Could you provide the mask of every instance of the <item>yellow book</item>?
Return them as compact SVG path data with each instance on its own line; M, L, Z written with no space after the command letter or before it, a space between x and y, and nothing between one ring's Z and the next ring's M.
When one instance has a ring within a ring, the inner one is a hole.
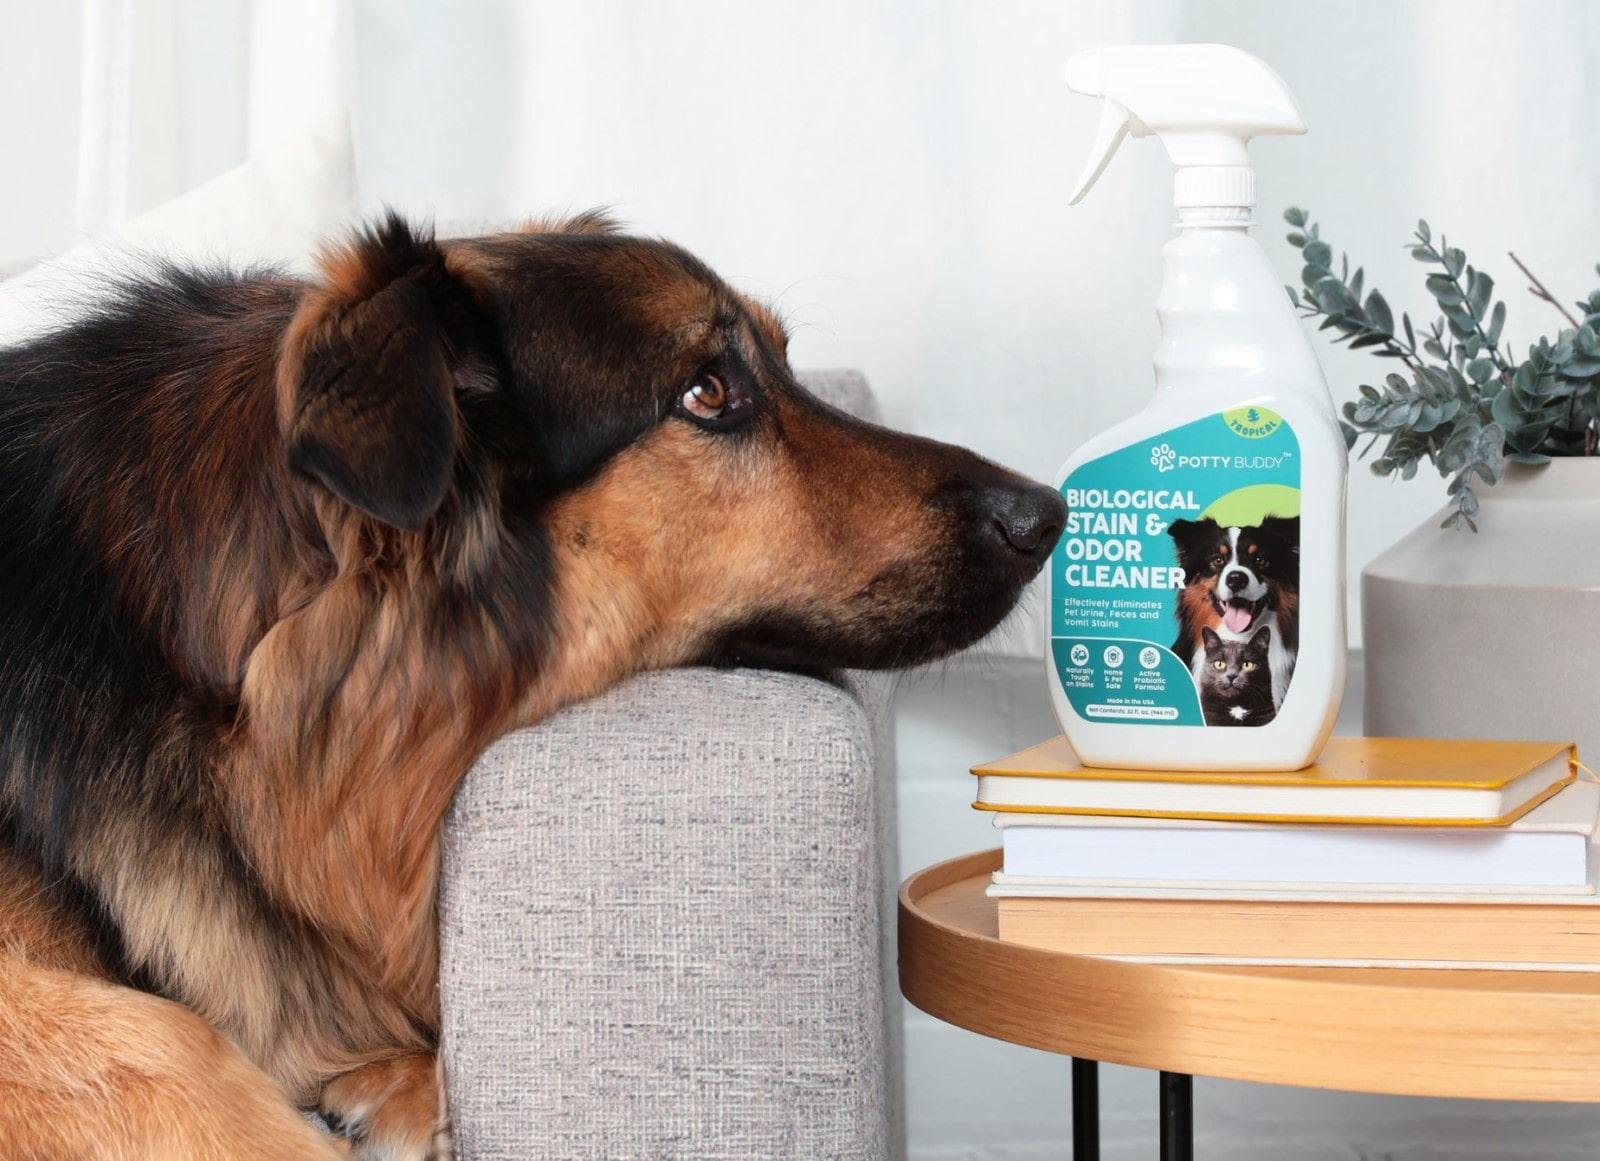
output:
M979 783L974 808L993 811L1233 821L1430 826L1501 826L1510 823L1575 779L1577 772L1577 752L1571 743L1344 737L1331 738L1317 762L1301 770L1281 772L1165 772L1084 767L1062 736L1007 757L971 768Z

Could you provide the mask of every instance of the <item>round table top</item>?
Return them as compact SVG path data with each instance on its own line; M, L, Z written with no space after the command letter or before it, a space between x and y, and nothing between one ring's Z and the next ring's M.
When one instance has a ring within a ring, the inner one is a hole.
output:
M1060 953L998 940L996 903L983 893L1001 858L998 850L968 855L926 868L904 881L899 896L899 966L902 991L916 1006L949 1023L1018 1044L1105 1062L1216 1077L1388 1094L1600 1102L1600 973L1155 965Z

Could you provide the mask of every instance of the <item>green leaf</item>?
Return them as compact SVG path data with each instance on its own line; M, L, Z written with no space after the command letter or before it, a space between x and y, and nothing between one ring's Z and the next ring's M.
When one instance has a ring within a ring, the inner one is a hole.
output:
M1285 285L1284 289L1286 290L1292 308L1298 308L1300 304L1299 298L1294 288L1289 286Z
M1523 420L1513 391L1501 391L1494 396L1490 403L1490 411L1493 419L1505 429L1510 430L1519 427Z
M1330 275L1318 281L1311 290L1320 307L1330 314L1341 315L1351 306L1345 285L1336 278ZM1341 320L1344 325L1351 321L1348 318Z
M1347 453L1351 450L1358 439L1359 433L1356 428L1345 422L1340 423L1341 430L1344 436Z
M1331 247L1325 242L1315 240L1307 242L1303 248L1303 259L1310 266L1321 266L1325 271L1331 267L1332 257Z
M1458 248L1447 248L1443 252L1443 262L1446 269L1453 278L1459 279L1465 268L1466 261L1464 252Z
M1482 318L1492 297L1494 282L1491 276L1481 271L1473 270L1469 273L1468 286L1468 298L1477 317Z
M1288 224L1298 227L1303 227L1307 224L1308 218L1307 211L1299 207L1291 206L1283 211L1283 218Z
M1410 425L1412 431L1421 434L1425 434L1436 430L1444 419L1444 408L1441 404L1426 402L1420 405L1418 416Z
M1373 290L1367 297L1364 308L1367 316L1374 328L1388 335L1392 335L1394 323L1392 312L1386 301L1377 290ZM1359 271L1356 284L1352 288L1352 296L1359 296Z
M1492 360L1480 358L1471 361L1466 368L1467 377L1473 382L1480 385L1486 382L1493 376L1496 369Z
M1508 452L1506 458L1512 458L1516 455L1533 453L1548 437L1553 424L1548 422L1533 424L1507 432L1507 444Z
M1511 383L1512 391L1526 397L1536 393L1536 378L1534 370L1531 364L1525 363L1515 369Z
M1491 346L1498 346L1500 335L1504 325L1506 314L1506 308L1504 302L1499 302L1494 305L1487 333L1488 340Z
M1437 274L1426 277L1425 285L1430 294L1443 306L1458 306L1467 301L1450 277Z
M1419 219L1417 225L1417 233L1424 243L1431 243L1431 230L1426 220Z
M1296 248L1303 247L1308 240L1304 234L1297 232L1291 232L1286 235L1287 242Z

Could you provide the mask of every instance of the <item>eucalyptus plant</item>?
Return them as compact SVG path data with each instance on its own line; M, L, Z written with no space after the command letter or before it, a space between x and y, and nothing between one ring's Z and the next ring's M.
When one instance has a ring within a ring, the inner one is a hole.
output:
M1451 504L1444 527L1476 529L1479 500L1474 485L1493 485L1501 478L1506 461L1539 464L1559 456L1593 456L1600 441L1600 288L1569 310L1511 253L1509 258L1530 281L1530 293L1558 309L1568 324L1554 338L1540 337L1520 359L1505 336L1506 303L1496 299L1494 279L1420 220L1408 248L1413 258L1429 268L1424 284L1439 314L1419 335L1408 313L1401 313L1397 329L1393 310L1379 290L1365 288L1362 268L1351 272L1348 257L1341 252L1335 273L1334 253L1304 209L1290 208L1283 215L1292 228L1287 240L1302 253L1301 289L1285 288L1304 318L1321 318L1320 329L1334 331L1333 341L1397 361L1400 369L1385 376L1381 386L1360 385L1359 398L1344 404L1342 425L1349 448L1368 435L1361 457L1383 444L1371 467L1377 475L1413 479L1422 460L1429 460L1446 480Z

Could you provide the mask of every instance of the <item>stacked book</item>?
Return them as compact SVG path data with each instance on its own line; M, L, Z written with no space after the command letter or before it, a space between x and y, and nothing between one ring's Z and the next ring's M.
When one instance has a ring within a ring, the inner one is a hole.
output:
M1577 756L1570 744L1334 738L1315 766L1289 773L1169 773L1086 768L1077 762L1064 738L973 769L978 781L976 808L992 812L1002 836L1003 865L987 892L998 900L1000 938L1063 952L1167 963L1484 968L1600 971L1600 896L1596 890L1595 838L1600 811L1600 785L1579 778Z

